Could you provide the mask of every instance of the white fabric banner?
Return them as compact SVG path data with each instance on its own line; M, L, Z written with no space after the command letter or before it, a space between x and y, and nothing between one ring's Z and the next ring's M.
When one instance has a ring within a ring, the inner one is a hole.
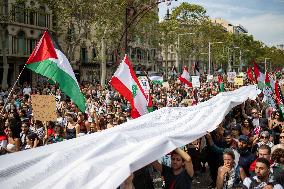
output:
M133 172L150 163L168 153L176 148L191 142L206 134L206 131L213 131L221 122L227 113L233 108L249 98L255 99L257 91L255 86L246 86L231 92L221 93L207 101L191 107L164 108L125 123L119 126L105 130L101 132L83 136L78 138L25 151L0 156L0 188L6 188L48 189L55 188L66 189L81 188L108 189L114 189L118 186Z

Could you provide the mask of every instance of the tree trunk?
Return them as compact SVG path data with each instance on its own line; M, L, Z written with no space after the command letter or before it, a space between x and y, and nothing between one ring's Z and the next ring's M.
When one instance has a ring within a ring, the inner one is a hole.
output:
M101 65L101 84L102 88L105 88L106 74L106 64L105 49L105 41L104 36L101 41L101 60L102 58L101 62L102 60Z
M5 30L6 32L5 28L2 28L1 35L2 40L1 41L2 47L3 63L3 71L2 84L1 82L2 89L7 89L8 87L8 82L7 84L8 77L8 73L9 65L7 61L6 48L6 41L7 39L5 37Z

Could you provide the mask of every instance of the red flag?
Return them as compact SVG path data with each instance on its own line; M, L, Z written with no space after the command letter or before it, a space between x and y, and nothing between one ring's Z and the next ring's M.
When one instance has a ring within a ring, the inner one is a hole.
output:
M250 81L254 81L251 68L250 66L247 70L247 75Z
M281 99L278 85L278 81L276 81L275 84L275 90L276 98L276 102L278 105L281 104Z

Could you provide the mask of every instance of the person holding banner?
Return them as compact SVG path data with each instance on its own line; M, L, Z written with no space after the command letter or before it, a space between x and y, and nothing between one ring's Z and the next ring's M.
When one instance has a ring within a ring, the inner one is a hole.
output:
M181 189L191 189L192 179L192 178L194 174L193 166L191 158L187 153L182 150L178 148L172 152L171 155L171 167L166 166L161 164L157 161L153 162L152 164L155 169L160 172L164 178L165 182L165 189L172 189L176 188Z

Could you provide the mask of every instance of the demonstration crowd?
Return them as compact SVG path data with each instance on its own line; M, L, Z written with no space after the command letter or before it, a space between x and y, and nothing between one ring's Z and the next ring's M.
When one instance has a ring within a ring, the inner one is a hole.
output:
M209 167L212 182L208 188L228 188L283 188L284 178L284 123L282 113L278 107L273 107L266 103L264 94L260 92L256 100L249 99L244 103L232 109L216 130L197 140L182 147L183 151L177 150L155 162L135 172L122 184L120 188L142 188L149 189L154 188L151 175L153 169L161 172L164 182L164 189L184 189L191 188L192 181ZM86 98L86 112L80 112L73 102L54 85L47 83L31 87L27 82L22 86L16 87L8 99L8 91L1 91L0 98L1 115L0 120L0 155L26 150L67 140L107 129L131 120L131 105L120 94L108 86L104 89L98 84L82 82L81 89ZM205 76L200 76L201 88L191 88L179 82L175 79L169 80L168 86L151 83L152 111L165 107L178 107L193 106L211 98L221 92L217 79L207 83ZM42 122L33 118L31 94L53 95L56 97L57 121ZM225 91L232 91L239 87L227 82L224 76ZM283 84L284 74L277 79ZM244 85L252 84L246 78Z

